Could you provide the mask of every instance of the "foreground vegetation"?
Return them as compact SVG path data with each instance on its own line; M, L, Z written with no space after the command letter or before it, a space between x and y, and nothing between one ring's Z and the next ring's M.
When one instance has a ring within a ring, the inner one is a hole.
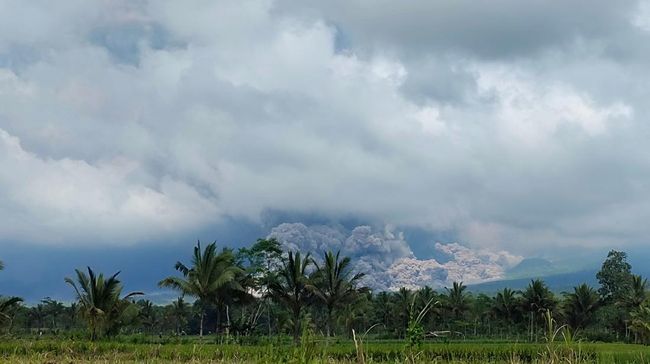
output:
M645 346L629 344L582 344L504 343L474 342L426 343L415 351L409 349L403 342L375 341L364 343L361 350L354 342L327 343L307 340L299 346L275 343L252 345L224 344L187 339L156 344L132 343L127 341L140 341L136 336L122 340L102 341L36 340L14 340L0 343L0 362L23 363L95 362L152 363L193 362L232 363L439 363L646 363L650 363L650 349Z
M143 292L123 293L118 272L108 277L89 268L75 271L74 278L64 278L76 295L77 301L69 305L46 298L38 305L27 307L19 297L0 297L0 362L200 362L285 363L458 362L527 363L650 362L650 348L638 344L650 344L650 303L647 298L647 280L632 274L624 252L611 251L597 276L601 286L597 289L584 284L560 295L554 294L542 280L532 280L524 291L504 289L493 296L471 294L461 281L441 291L426 287L415 291L403 288L396 292L372 292L363 285L364 274L354 270L352 260L332 251L315 258L308 253L282 251L278 241L261 239L248 249L218 251L215 243L195 246L189 265L179 261L174 265L179 274L164 278L158 284L178 291L180 295L173 303L162 306L143 298Z

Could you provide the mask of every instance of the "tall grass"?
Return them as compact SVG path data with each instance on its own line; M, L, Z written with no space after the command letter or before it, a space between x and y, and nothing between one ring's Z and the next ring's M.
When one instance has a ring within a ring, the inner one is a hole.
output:
M314 338L302 342L300 346L286 345L222 345L205 343L165 344L142 344L56 340L43 340L39 341L15 340L0 343L0 362L9 363L171 363L179 362L196 363L306 363L358 363L362 364L379 363L531 363L546 364L565 363L569 364L586 363L646 363L650 357L650 349L644 346L623 344L589 344L579 345L561 340L562 332L558 331L556 335L557 341L541 344L448 343L423 343L416 357L410 356L403 343L380 343L357 341L357 345L353 342L325 345Z

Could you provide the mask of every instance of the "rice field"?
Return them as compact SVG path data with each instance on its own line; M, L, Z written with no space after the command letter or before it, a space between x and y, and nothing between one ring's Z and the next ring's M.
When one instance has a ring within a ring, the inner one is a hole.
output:
M650 363L650 347L630 344L590 343L566 345L562 344L496 343L482 342L427 343L416 349L410 348L401 342L371 342L365 343L312 341L296 346L285 344L248 345L222 344L206 341L202 342L162 343L97 342L64 340L35 340L13 339L0 343L0 363L252 363L413 363Z

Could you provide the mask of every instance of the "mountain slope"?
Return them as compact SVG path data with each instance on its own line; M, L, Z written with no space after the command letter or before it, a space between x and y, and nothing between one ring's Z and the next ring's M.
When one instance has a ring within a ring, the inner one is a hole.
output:
M585 283L596 288L598 284L596 277L597 270L582 270L582 271L544 276L533 276L526 278L511 279L487 282L482 283L469 286L469 290L476 293L480 293L493 294L507 287L516 290L522 290L526 288L532 279L539 278L545 282L553 292L558 293L569 291L579 284Z

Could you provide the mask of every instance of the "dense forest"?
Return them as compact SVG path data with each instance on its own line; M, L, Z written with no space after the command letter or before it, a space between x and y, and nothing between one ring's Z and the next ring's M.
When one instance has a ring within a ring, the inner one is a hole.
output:
M136 334L154 339L190 335L217 335L225 340L248 342L290 337L298 343L305 330L325 337L349 337L354 333L367 333L378 339L414 337L443 340L475 338L510 341L540 341L549 318L571 329L575 336L591 341L650 342L650 304L647 298L647 280L632 273L625 252L610 251L597 275L600 286L579 285L569 292L553 293L541 279L532 280L522 292L506 288L493 295L471 293L463 282L456 282L450 287L437 290L427 286L417 290L401 289L395 292L374 292L363 286L364 273L354 271L354 262L336 252L324 252L319 257L303 252L284 252L275 239L260 239L250 247L236 250L226 248L219 250L214 242L203 247L198 242L188 263L176 262L177 274L160 280L159 286L177 291L180 297L166 305L155 305L141 292L124 293L118 274L106 276L91 269L77 270L66 280L77 299L69 305L47 298L32 306L24 305L19 297L1 296L0 301L0 329L4 335L73 337L97 339Z

